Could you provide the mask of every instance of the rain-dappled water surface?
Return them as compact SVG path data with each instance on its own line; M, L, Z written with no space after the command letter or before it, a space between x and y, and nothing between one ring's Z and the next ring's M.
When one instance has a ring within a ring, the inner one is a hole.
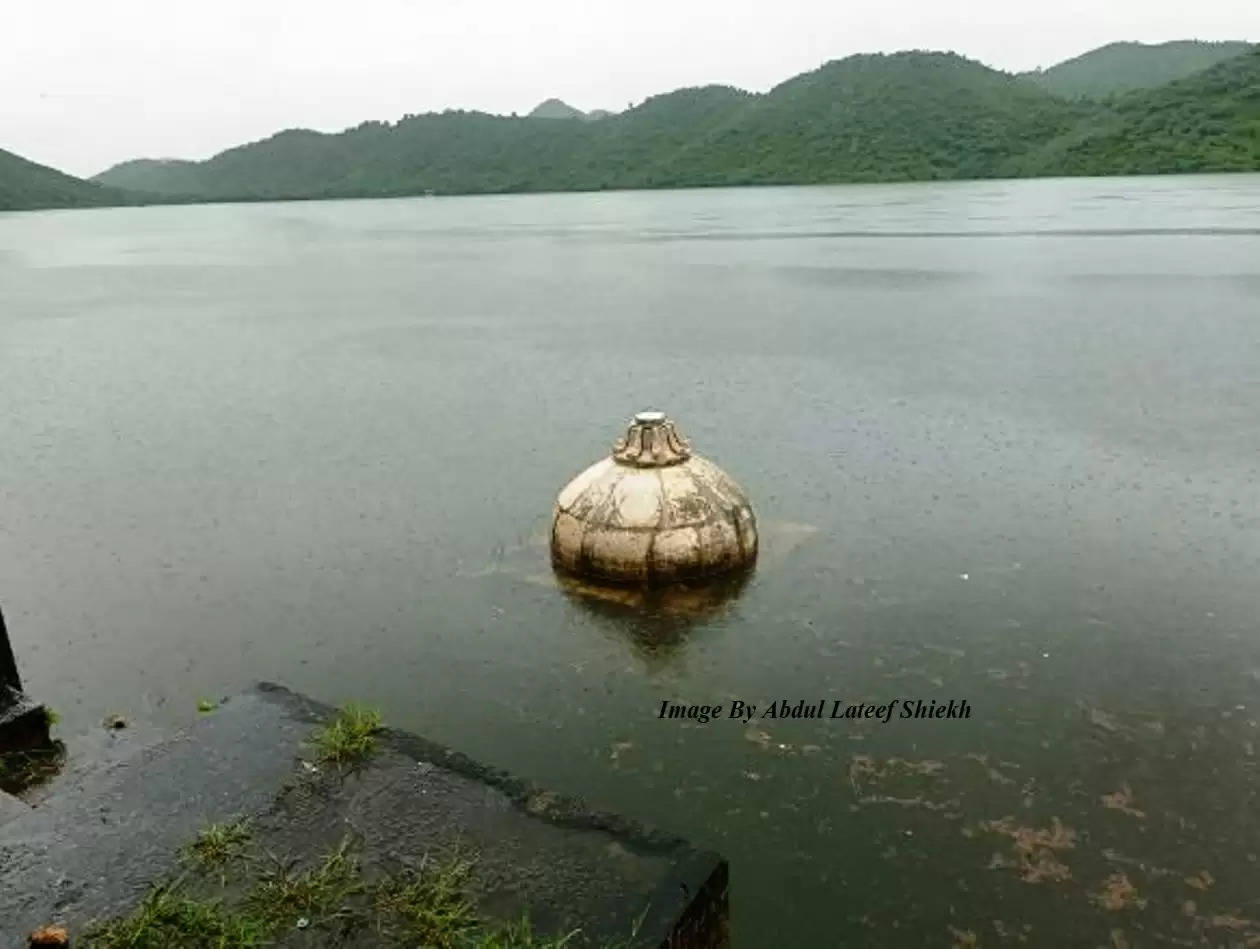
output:
M357 698L380 703L391 721L603 806L667 827L731 857L737 945L1243 945L1260 938L1257 746L1260 742L1260 483L1260 176L1232 176L263 204L0 215L0 594L30 690L57 707L71 735L115 711L171 724L194 718L197 701L270 677L329 701ZM543 543L556 490L606 449L635 409L666 408L698 447L741 481L758 509L765 546L757 572L730 597L696 595L646 604L595 599L552 583ZM800 700L967 699L973 716L965 721L659 721L659 703Z

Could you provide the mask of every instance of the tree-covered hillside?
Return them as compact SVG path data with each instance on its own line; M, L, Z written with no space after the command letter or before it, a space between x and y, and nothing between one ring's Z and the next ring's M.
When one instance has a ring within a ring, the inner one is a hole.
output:
M1260 171L1260 49L1255 49L1190 77L1150 90L1131 93L1089 115L1067 134L1052 141L1021 162L1014 171L1027 175L1085 175L1193 172Z
M903 53L849 57L784 83L763 96L718 86L678 90L597 122L549 122L462 112L409 116L396 123L368 123L336 135L294 130L222 153L203 163L131 162L110 170L97 179L111 185L214 198L383 195L434 192L483 192L982 177L1000 173L1010 162L1071 127L1086 111L1019 80L951 53Z
M124 196L113 189L64 174L53 169L30 161L0 149L0 211L68 207L87 207L126 203Z
M831 62L758 95L722 85L680 89L597 121L508 117L461 111L406 116L397 122L368 122L336 134L293 129L223 152L206 161L132 161L113 167L95 180L112 192L0 152L0 207L28 207L137 202L143 192L170 200L251 200L729 185L893 181L1044 175L1260 170L1260 48L1244 53L1170 83L1097 101L1055 95L1034 83L949 53L919 52L854 56Z
M1084 110L1007 75L953 54L912 52L889 55L863 55L832 62L782 84L754 101L730 125L711 136L695 154L705 154L710 175L734 182L812 183L830 181L893 181L987 177L1001 173L1011 160L1071 127Z
M1247 51L1252 45L1243 41L1210 42L1184 40L1151 45L1133 42L1112 43L1065 61L1045 70L1024 75L1052 93L1069 98L1078 97L1103 98L1113 94L1153 88L1194 74Z
M118 189L144 191L154 181L161 181L165 186L153 192L159 194L195 194L199 188L197 172L200 162L174 159L136 159L113 166L107 173L108 181L103 174L95 176L92 180Z

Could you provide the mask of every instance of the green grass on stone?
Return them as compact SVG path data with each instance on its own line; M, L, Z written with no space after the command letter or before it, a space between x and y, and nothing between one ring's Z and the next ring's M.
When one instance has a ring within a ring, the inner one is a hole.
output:
M186 849L187 855L204 870L221 868L232 860L243 855L251 836L247 821L242 819L221 823L212 823L198 833L197 837Z
M254 949L268 944L268 932L260 920L228 910L219 900L199 900L190 898L180 893L180 881L155 888L132 913L89 931L85 936L83 944L88 949L209 949Z
M515 921L493 923L480 917L473 898L475 857L457 853L422 862L420 867L368 880L348 838L336 848L304 866L300 860L284 860L262 850L244 819L207 825L184 849L186 871L179 877L159 883L132 912L89 927L77 945L84 949L241 949L288 944L288 939L307 929L311 937L332 939L334 945L350 937L356 946L367 936L383 946L423 946L438 949L566 949L578 931L555 937L537 935L527 915ZM321 761L340 763L358 761L371 754L383 725L380 712L351 702L309 738ZM622 949L633 940L605 948Z
M260 851L239 823L208 826L185 850L202 857L179 878L156 886L132 912L89 928L77 945L87 949L244 949L287 944L286 939L302 931L335 944L348 937L358 946L366 936L381 946L421 946L436 949L565 949L578 932L552 938L536 933L527 916L505 923L492 923L480 918L472 898L474 859L458 854L422 863L419 869L367 880L348 840L304 869ZM218 877L221 888L206 896L204 883L217 881L196 872L231 866L238 878ZM623 949L627 942L607 949Z
M338 764L344 764L363 760L375 750L376 735L384 728L380 711L351 702L341 708L332 720L317 730L310 739L321 761Z
M467 894L473 865L471 860L457 857L418 872L408 871L382 880L376 888L375 906L385 934L407 944L433 946L437 949L469 945L469 939L480 926L475 909Z
M248 909L276 929L299 925L302 920L323 924L350 915L349 900L366 889L357 858L349 852L349 842L344 840L338 849L326 855L315 865L303 871L296 870L294 863L272 859L272 866L263 873L261 879L245 901Z

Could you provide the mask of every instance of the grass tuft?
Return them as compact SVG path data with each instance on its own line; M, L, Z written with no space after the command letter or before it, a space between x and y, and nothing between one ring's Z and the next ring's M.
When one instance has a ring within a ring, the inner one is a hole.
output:
M264 873L256 887L247 899L247 905L273 928L295 925L299 919L306 919L309 925L332 922L349 914L347 900L364 889L357 859L349 853L348 839L315 866L302 872L295 872L293 862L274 861L275 865Z
M331 944L423 946L435 949L565 949L578 932L556 937L537 936L528 916L503 924L481 918L474 901L474 859L457 852L391 876L364 871L347 838L334 850L311 862L281 859L264 851L245 819L207 825L182 851L190 866L180 877L155 887L133 911L87 928L80 949L253 949L284 944ZM321 761L340 763L359 761L372 753L383 725L380 711L349 703L309 738ZM0 765L12 767L12 761L0 756ZM364 942L374 934L379 942Z
M84 940L85 949L166 949L177 946L183 949L253 949L266 945L266 931L256 919L229 911L217 900L194 900L181 895L178 881L172 885L154 888L135 911L129 915L88 931Z
M375 750L375 736L384 728L380 711L351 702L341 708L333 719L314 733L311 740L321 761L339 764L361 761Z
M480 932L473 941L468 944L469 949L564 949L579 932L579 929L560 937L543 937L536 934L527 914L519 920L503 924L493 930Z
M210 824L198 834L197 838L187 847L187 853L203 870L220 869L232 860L242 856L251 836L246 818L230 822Z
M451 949L468 944L468 938L478 926L479 922L474 906L467 894L473 863L469 860L454 858L448 862L431 867L427 865L419 871L409 871L384 879L378 884L374 900L378 918L378 931L386 932L394 938L436 949Z
M205 865L223 867L240 855L244 873L229 889L237 895L228 902L222 899L230 891L215 891L215 897L202 898L206 879L189 873L156 888L131 913L87 929L81 949L253 949L287 943L296 930L303 929L320 944L337 944L348 938L356 945L423 946L432 949L565 949L578 932L559 937L538 936L527 916L509 923L492 923L480 917L472 899L474 860L455 853L423 864L420 868L367 881L348 839L303 871L270 855L270 865L258 872L269 856L257 852L243 821L207 827L185 850ZM199 885L196 894L189 892L184 883ZM625 949L620 943L606 949Z

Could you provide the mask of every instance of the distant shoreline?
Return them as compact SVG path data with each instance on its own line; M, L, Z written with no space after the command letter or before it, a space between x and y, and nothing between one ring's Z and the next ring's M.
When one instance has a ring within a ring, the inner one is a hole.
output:
M1012 76L953 53L926 51L855 55L827 63L758 94L718 85L678 89L606 117L532 118L459 110L406 115L394 122L368 121L334 134L291 128L199 161L134 159L116 164L87 182L0 150L0 207L34 209L66 207L525 194L1091 177L1260 171L1260 48L1190 44L1155 47L1107 46L1035 77ZM1059 86L1067 74L1089 82L1071 93ZM549 108L580 114L557 101Z
M757 182L742 184L687 185L588 189L473 191L426 195L421 193L327 195L311 196L203 198L183 197L83 206L50 205L45 207L0 209L0 214L41 213L51 211L96 211L173 206L307 203L321 202L492 197L505 197L641 193L791 188L880 187L892 185L938 185L1030 181L1156 179L1260 176L1260 169L1254 170L1172 172L1137 174L1028 175L976 178L912 179L868 181L840 181L799 183L783 182Z

